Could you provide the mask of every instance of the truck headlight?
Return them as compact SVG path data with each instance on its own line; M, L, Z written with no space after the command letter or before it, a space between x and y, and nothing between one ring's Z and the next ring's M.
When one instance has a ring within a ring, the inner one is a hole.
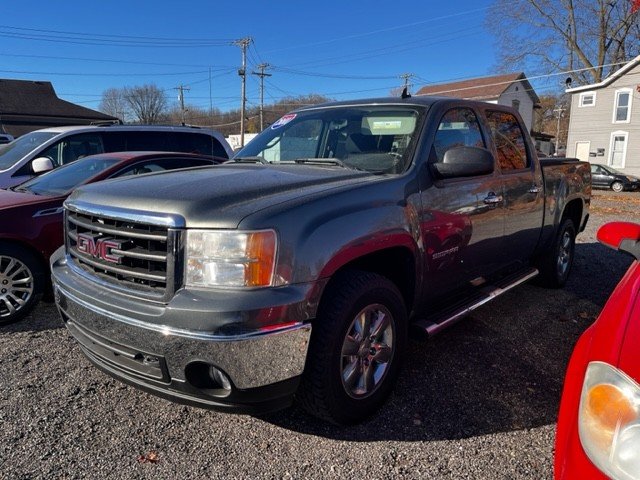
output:
M276 233L272 230L242 232L234 231L196 230L187 230L186 239L186 267L185 277L187 286L204 287L263 287L272 285L274 275L277 247Z
M640 387L636 382L621 371L603 362L591 362L588 366L582 391L579 412L579 434L582 445L589 459L602 471L614 479L640 480Z

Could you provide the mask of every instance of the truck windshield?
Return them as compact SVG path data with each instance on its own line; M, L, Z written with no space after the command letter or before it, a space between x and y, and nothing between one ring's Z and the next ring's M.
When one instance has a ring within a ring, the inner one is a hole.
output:
M270 163L285 163L313 159L333 159L338 161L322 163L326 165L345 166L375 173L402 173L411 161L411 154L424 108L416 106L409 107L393 105L387 106L355 106L333 107L288 114L279 119L235 155L236 159L250 158L261 159Z
M8 144L0 146L0 170L6 170L12 166L27 154L58 134L54 132L31 132L33 133L26 134Z
M40 176L27 181L13 188L16 191L25 191L33 193L37 195L44 195L51 196L67 194L74 188L112 166L121 160L113 158L105 158L101 156L98 158L93 158L81 159L59 168Z

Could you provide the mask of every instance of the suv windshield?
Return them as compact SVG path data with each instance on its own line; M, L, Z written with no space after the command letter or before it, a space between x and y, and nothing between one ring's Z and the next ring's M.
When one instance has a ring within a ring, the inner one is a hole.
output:
M235 159L258 157L270 163L291 162L308 159L338 159L332 165L342 165L375 173L401 173L406 169L411 159L411 153L419 124L425 110L421 107L390 106L355 106L333 107L288 114L278 120L236 154Z
M27 154L58 134L54 132L31 132L33 133L26 134L8 144L0 146L0 170L6 170L12 166Z
M67 165L58 168L52 171L23 183L13 188L16 191L28 191L38 195L62 195L69 192L80 184L110 167L119 162L117 158L92 158L82 159Z

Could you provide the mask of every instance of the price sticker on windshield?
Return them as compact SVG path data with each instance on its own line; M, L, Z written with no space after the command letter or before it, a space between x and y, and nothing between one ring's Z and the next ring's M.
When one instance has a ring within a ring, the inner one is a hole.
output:
M281 118L271 125L271 129L276 129L287 124L295 118L296 118L297 114L288 114L281 117Z

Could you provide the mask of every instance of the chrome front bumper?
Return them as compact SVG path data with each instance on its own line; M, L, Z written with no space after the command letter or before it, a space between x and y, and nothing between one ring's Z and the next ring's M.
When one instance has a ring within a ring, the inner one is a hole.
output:
M91 361L107 373L148 391L175 401L213 408L228 408L239 411L270 410L289 404L304 368L311 329L309 321L285 322L275 329L259 329L242 334L226 335L219 333L221 329L188 329L190 319L197 317L199 326L206 307L202 301L191 309L155 304L109 292L79 276L69 266L62 252L58 250L52 258L52 276L57 306L67 327ZM315 314L315 309L302 311L314 302L308 301L312 286L302 286L279 292L276 296L284 305L266 305L261 317L273 318L275 312L285 316L285 320L295 313L304 315ZM209 365L224 373L231 383L230 390L204 388L191 373L195 365ZM246 317L246 312L210 312L214 324L218 318ZM249 317L261 316L253 304ZM184 299L177 304L184 306Z

